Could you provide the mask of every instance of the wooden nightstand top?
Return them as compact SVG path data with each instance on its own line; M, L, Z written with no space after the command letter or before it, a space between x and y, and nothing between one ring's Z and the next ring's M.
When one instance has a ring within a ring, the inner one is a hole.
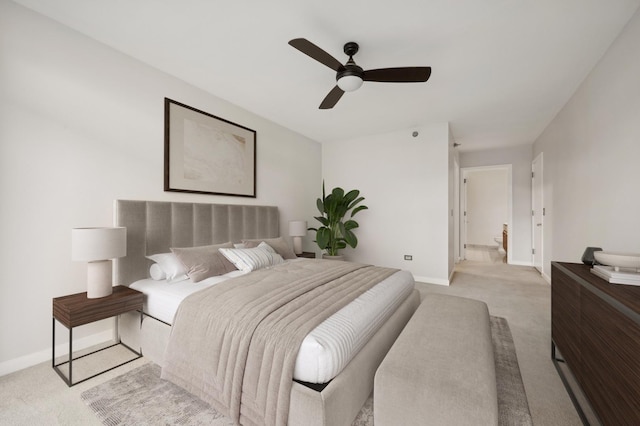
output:
M111 295L105 297L93 299L87 299L87 292L59 297L53 299L53 317L68 328L86 324L103 319L111 317L134 310L142 310L143 304L143 294L140 292L125 286L115 286Z
M295 256L303 258L308 258L315 259L316 257L316 253L314 252L303 252Z

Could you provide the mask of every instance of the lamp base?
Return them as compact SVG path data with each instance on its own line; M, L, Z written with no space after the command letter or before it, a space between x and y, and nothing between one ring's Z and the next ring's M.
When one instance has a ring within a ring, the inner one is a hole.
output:
M295 254L297 255L302 253L303 252L302 245L302 238L298 236L294 236L293 239L293 249Z
M102 261L94 261L88 263L87 288L87 298L91 299L104 297L112 294L112 260L104 260Z

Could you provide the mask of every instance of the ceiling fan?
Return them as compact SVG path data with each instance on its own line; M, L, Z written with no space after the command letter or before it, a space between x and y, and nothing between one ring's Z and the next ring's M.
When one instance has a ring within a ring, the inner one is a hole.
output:
M329 109L333 108L345 92L356 91L365 81L409 83L414 82L425 82L429 79L431 72L431 67L405 67L364 70L354 62L353 57L358 51L359 47L356 42L349 42L344 45L344 53L350 57L344 65L332 56L314 44L303 38L299 38L288 41L290 45L305 54L335 71L337 84L328 94L320 105L319 109Z

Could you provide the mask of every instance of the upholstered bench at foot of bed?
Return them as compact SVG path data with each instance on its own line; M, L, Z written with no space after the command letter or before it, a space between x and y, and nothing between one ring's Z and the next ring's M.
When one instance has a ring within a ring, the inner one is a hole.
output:
M433 294L427 295L379 367L375 377L374 402L375 426L406 425L498 425L498 413L495 368L488 307L484 302L457 297Z

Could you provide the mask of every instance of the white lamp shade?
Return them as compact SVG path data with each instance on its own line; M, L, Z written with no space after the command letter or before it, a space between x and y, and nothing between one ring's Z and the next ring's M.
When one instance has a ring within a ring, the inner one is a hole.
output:
M94 228L78 228L72 229L72 261L86 261L88 262L111 259L121 257L126 255L126 228L122 227L98 227Z
M302 237L307 235L307 222L305 221L290 221L289 224L289 235L296 237L294 236Z

